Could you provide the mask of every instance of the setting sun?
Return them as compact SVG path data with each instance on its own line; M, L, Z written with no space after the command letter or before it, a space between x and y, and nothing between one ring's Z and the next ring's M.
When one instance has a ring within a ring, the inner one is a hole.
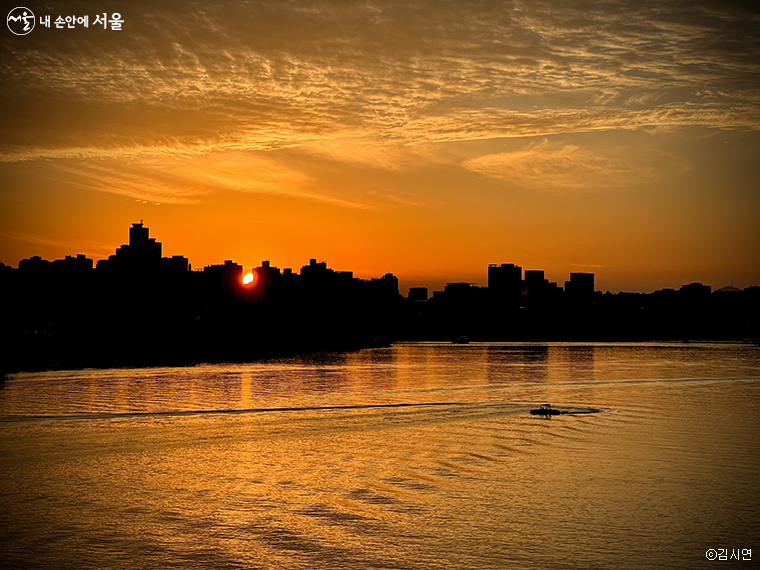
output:
M254 276L253 273L249 273L244 276L243 277L242 281L244 285L248 285L252 284L254 280Z

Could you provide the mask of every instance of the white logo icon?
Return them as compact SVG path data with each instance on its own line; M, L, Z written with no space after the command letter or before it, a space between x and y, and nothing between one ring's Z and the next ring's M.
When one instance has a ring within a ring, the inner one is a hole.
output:
M17 7L9 12L7 19L7 26L12 33L16 35L25 35L31 32L35 25L35 17L33 13L30 9L23 7Z

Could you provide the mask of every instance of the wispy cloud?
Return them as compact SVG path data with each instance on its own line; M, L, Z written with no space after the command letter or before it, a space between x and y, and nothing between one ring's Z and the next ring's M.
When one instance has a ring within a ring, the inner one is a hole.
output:
M188 204L197 203L213 192L226 191L280 195L288 197L326 203L341 207L366 208L371 207L361 202L310 190L310 177L269 157L241 151L228 151L196 157L140 157L134 160L123 159L76 161L57 161L51 167L62 176L57 180L94 190L111 193L155 204Z
M148 167L144 165L130 165L121 160L108 160L110 161L64 162L56 162L53 166L63 177L56 180L91 190L111 193L155 204L188 204L197 203L201 197L210 190L197 181L166 172L162 167Z
M661 130L689 124L721 129L760 129L760 18L737 4L602 1L594 4L571 0L558 9L555 2L522 0L467 3L386 0L357 4L316 0L309 2L222 2L206 7L169 1L158 8L151 2L131 2L123 32L106 34L84 31L43 30L25 43L3 36L2 43L0 102L18 112L9 118L0 149L0 161L70 158L118 158L177 154L199 156L219 150L268 150L299 145L337 160L397 170L407 164L408 153L391 148L444 142L627 129ZM334 140L354 139L353 149Z
M631 155L623 150L609 149L602 151L585 148L575 144L550 143L546 138L539 142L532 142L517 151L485 155L464 161L463 166L469 170L523 187L543 191L591 190L602 187L615 187L651 181L657 177L660 169L645 157ZM656 158L660 163L664 161L678 161L681 168L687 167L681 158L660 155Z

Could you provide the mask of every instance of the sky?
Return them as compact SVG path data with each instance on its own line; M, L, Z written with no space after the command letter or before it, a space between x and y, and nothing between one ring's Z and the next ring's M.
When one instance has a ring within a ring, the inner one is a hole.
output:
M186 255L195 269L232 259L248 269L268 259L274 266L298 269L313 257L363 278L395 273L404 292L414 285L440 290L446 282L466 281L486 286L488 263L515 263L526 269L545 269L547 278L562 284L573 271L593 271L598 291L650 291L700 280L715 287L760 285L760 11L748 1L522 1L414 0L392 1L87 1L18 2L2 3L5 14L22 2L37 16L34 30L20 37L4 27L0 43L0 261L10 265L35 254L50 259L81 253L100 260L127 241L129 224L142 220L163 246L164 255ZM89 27L55 28L56 17L89 15ZM121 31L94 24L95 14L121 14ZM50 15L49 29L38 19Z

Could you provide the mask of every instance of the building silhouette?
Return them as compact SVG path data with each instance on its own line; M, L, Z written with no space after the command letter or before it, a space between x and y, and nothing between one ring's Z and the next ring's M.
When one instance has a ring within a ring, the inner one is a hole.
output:
M408 296L409 301L428 301L428 291L427 287L413 287L409 289Z
M466 282L450 282L430 296L426 287L411 287L407 297L400 296L398 278L390 272L372 279L359 279L350 271L336 271L314 257L298 271L274 267L268 259L252 270L253 282L243 285L243 267L231 259L195 272L185 256L162 257L162 246L141 222L129 227L129 243L119 246L111 256L96 263L81 253L50 261L34 256L20 261L17 269L0 263L0 297L3 301L0 340L5 349L0 356L1 370L91 366L131 366L247 359L321 350L337 350L381 345L388 340L451 340L464 337L476 340L679 340L707 338L760 338L760 287L722 288L713 292L711 286L696 282L651 293L603 293L595 291L595 274L574 271L562 287L546 279L544 270L525 270L513 263L490 264L487 268L488 287Z
M500 264L490 264L488 267L488 290L492 300L501 305L514 309L520 306L522 299L522 267L516 265L511 263L504 263Z
M565 292L569 302L576 304L589 304L593 303L595 275L593 273L578 272L570 274L570 280L565 282Z
M225 260L223 264L205 266L202 271L202 276L205 293L210 296L236 300L242 299L243 293L243 267L231 260Z

